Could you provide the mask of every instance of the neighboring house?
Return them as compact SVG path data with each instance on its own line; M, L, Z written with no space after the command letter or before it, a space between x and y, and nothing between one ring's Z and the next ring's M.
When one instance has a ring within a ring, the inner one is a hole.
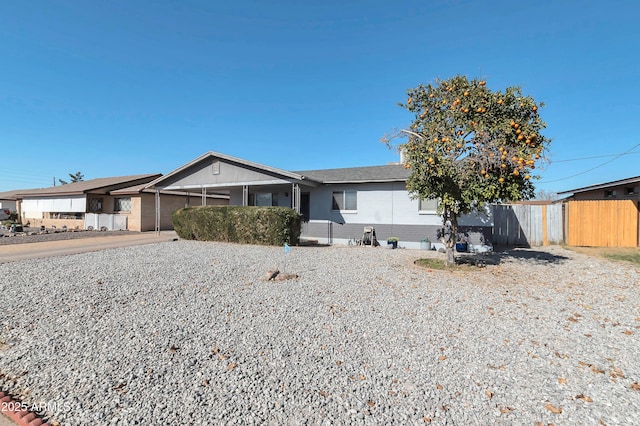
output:
M12 191L0 192L0 209L5 210L9 210L13 212L17 211L16 194L18 191Z
M640 176L593 185L585 187L559 192L558 195L569 194L574 194L570 199L577 200L628 200L628 199L640 201Z
M559 194L572 194L567 204L567 244L578 246L631 247L640 247L640 176L592 185L585 187L559 192Z
M202 204L204 199L183 193L167 192L163 191L159 195L162 199L163 208L159 213L159 224L156 223L155 198L154 191L145 190L145 184L161 176L160 174L147 174L141 175L100 178L47 188L17 191L18 211L23 224L28 223L32 226L61 227L65 226L70 229L84 229L95 224L112 223L116 223L115 228L122 228L134 231L145 231L157 229L172 229L170 215L172 211L193 203ZM228 197L212 194L206 198L206 204L228 204Z
M437 235L442 226L442 218L436 214L437 200L411 200L405 185L410 172L400 164L366 167L301 171L294 172L282 170L215 152L208 152L203 155L146 185L147 189L159 191L181 191L204 195L212 192L229 194L229 205L282 206L294 208L303 215L302 237L315 239L322 243L334 243L347 244L350 240L361 239L365 227L374 226L378 240L382 243L389 237L399 237L400 247L419 248L421 240L428 238L434 244L438 243ZM470 242L478 249L485 248L491 244L492 221L488 213L485 217L467 216L460 219L460 231L466 233Z

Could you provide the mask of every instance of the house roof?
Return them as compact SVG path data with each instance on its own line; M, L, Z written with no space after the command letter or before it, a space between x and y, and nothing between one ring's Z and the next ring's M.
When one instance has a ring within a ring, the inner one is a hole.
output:
M338 183L364 183L377 182L406 181L410 174L409 170L405 169L403 165L399 164L390 164L390 165L344 168L315 170L301 171L294 172L307 178L327 184Z
M99 178L46 188L17 191L14 194L19 198L39 196L72 195L80 195L93 192L100 193L106 193L112 190L148 182L160 176L160 174L143 174L139 175L123 176L115 177Z
M596 190L625 185L634 184L640 183L640 176L629 178L604 183L596 184L580 188L558 192L558 194L580 193L589 191Z
M16 196L17 194L29 190L12 190L10 191L0 192L0 200L16 200Z
M158 185L198 163L209 158L217 158L241 165L264 171L299 180L303 180L305 178L298 174L257 163L213 151L209 151L197 158L165 175L159 177L145 185L146 188L151 188Z

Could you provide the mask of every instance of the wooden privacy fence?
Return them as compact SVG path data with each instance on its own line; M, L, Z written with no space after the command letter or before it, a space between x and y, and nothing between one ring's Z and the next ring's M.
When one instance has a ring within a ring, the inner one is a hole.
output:
M640 217L639 208L636 201L630 200L594 200L592 201L568 201L568 227L567 244L573 246L625 247L639 247L639 221Z
M559 204L537 205L523 204L493 205L493 219L494 223L493 236L493 243L500 246L518 246L525 247L564 243L563 206Z

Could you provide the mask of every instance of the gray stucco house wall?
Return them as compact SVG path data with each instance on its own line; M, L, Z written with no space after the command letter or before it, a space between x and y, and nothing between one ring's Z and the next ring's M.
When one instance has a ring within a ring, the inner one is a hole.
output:
M190 191L205 194L217 193L229 195L229 205L275 205L295 208L303 214L302 237L317 240L322 243L337 244L348 244L351 239L361 239L365 227L374 227L379 241L384 245L387 238L398 237L400 247L419 248L421 240L429 239L435 247L439 245L437 235L442 226L442 217L437 214L435 201L421 203L411 199L405 185L409 172L400 164L366 167L298 171L292 172L278 169L214 152L208 152L172 172L157 179L146 186L152 189ZM490 249L493 223L489 211L484 215L469 215L459 219L460 231L466 234L473 247L479 250Z

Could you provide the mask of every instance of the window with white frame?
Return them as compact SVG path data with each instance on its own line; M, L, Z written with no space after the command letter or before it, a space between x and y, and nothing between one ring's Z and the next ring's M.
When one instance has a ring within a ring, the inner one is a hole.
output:
M419 213L422 214L436 214L437 212L438 204L438 200L436 199L426 199L424 200L419 200Z
M124 197L120 198L114 198L114 211L117 212L127 212L131 211L131 198L129 197Z
M357 191L332 191L332 211L357 211Z

